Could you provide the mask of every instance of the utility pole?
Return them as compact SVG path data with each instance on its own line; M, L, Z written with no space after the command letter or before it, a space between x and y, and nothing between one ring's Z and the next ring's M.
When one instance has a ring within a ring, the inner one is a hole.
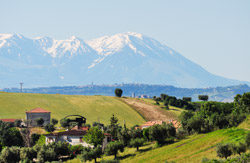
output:
M21 82L20 85L20 92L22 93L23 84L25 83Z

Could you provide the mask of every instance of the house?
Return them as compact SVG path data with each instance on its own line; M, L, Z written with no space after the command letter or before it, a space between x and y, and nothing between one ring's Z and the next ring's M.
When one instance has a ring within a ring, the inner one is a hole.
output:
M36 126L36 122L35 124L36 119L41 118L44 120L44 125L48 124L49 123L50 123L51 116L51 112L42 108L36 108L29 111L26 111L26 120L31 122L32 127L33 126Z
M84 143L83 136L87 134L88 128L89 127L75 126L70 130L63 132L54 133L48 134L45 135L46 138L45 143L47 144L53 142L59 142L57 141L67 142L72 145L81 145L87 147L92 147L94 146L89 144L85 142ZM105 133L104 133L104 138L102 148L103 146L103 150L112 139L111 134Z
M8 122L14 125L14 123L16 119L0 119L0 121L7 122Z

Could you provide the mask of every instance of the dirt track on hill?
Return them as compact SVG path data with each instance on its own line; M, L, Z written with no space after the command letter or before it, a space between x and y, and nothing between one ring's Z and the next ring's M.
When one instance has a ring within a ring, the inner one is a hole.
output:
M165 110L158 106L144 102L144 101L137 99L126 98L122 98L121 100L132 107L133 108L142 116L143 116L146 121L150 121L161 120L166 121L166 122L171 120L172 119L176 119L176 116L172 113Z

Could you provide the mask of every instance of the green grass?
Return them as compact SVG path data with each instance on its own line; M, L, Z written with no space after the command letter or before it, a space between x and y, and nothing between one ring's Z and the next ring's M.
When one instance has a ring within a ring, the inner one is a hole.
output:
M126 126L130 127L136 124L141 124L146 121L132 108L126 104L122 102L115 97L101 96L92 96L70 95L65 95L55 94L51 95L45 94L39 94L17 93L0 93L0 118L25 118L25 111L28 111L37 107L40 107L45 109L51 111L52 118L60 119L68 115L75 114L79 114L87 118L87 123L91 124L99 119L100 122L106 124L106 125L110 123L110 117L114 114L119 119L119 123L123 126L123 121L126 120Z
M234 143L242 141L243 143L247 131L242 129L236 128L231 128L229 129L224 129L205 134L199 134L193 135L187 138L175 143L158 148L154 148L154 144L148 144L141 148L140 149L142 150L137 152L135 148L126 148L124 152L119 154L122 163L142 163L146 162L155 163L169 161L174 161L177 163L181 163L185 162L186 163L190 162L199 163L201 162L202 158L210 158L208 159L218 158L216 155L216 145L219 143L225 143L229 142ZM105 156L101 159L110 160L114 159L114 156ZM75 158L74 163L79 163L81 162Z

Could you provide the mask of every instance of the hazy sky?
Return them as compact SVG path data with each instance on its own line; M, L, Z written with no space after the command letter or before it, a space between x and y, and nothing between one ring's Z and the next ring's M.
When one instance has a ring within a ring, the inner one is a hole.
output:
M27 37L47 36L58 39L64 39L74 35L83 39L87 40L106 35L111 35L129 31L141 33L157 40L181 53L182 55L200 65L212 73L229 78L241 80L250 81L250 0L122 0L25 0L0 0L0 33L20 33Z

